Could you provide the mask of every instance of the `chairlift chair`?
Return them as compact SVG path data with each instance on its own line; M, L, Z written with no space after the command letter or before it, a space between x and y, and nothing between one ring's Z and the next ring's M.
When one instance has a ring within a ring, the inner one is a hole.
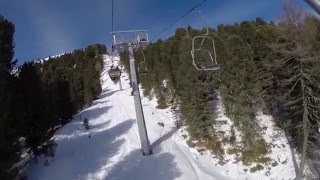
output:
M116 66L111 66L108 72L110 79L116 84L120 79L121 75L121 71L118 66L114 67Z
M146 61L144 53L141 51L141 52L143 56L143 61L138 64L138 74L140 75L144 75L148 73L148 70L145 64L145 59Z
M128 48L123 36L121 36L121 33L116 32L112 32L113 40L113 48L114 48L119 52L124 52Z
M146 67L140 67L139 65L138 70L139 75L145 75L149 72L148 71Z
M140 48L145 49L150 43L148 35L145 31L138 31L137 38L138 47L142 47Z
M113 45L116 50L120 53L124 52L124 51L128 50L128 46L127 43L118 43L120 44L115 44Z
M129 30L125 31L117 31L109 32L112 34L114 47L119 51L122 52L126 50L128 50L128 45L131 46L136 50L140 48L144 49L146 47L150 44L149 42L149 38L147 33L146 30ZM128 43L129 41L130 43L130 44Z
M192 47L191 54L194 67L198 70L205 71L211 71L218 70L220 69L220 65L217 63L216 56L215 45L214 41L212 37L208 36L208 30L207 28L207 33L202 35L195 36L192 41ZM203 62L199 61L199 57L196 57L196 53L198 52L202 53L206 53L207 60ZM203 49L203 47L202 47L205 41L209 41L210 44L212 44L212 51L211 51L207 49ZM201 43L199 47L197 49L195 46L197 40L201 40Z

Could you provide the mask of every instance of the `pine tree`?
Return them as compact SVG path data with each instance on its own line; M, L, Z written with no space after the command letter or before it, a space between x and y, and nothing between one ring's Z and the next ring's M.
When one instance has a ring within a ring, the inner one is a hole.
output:
M14 37L15 28L13 24L6 19L0 15L0 40L1 44L0 55L0 66L1 68L5 68L7 70L11 70L16 61L13 61L14 53L14 42L13 35Z
M282 86L280 87L284 93L284 99L286 107L289 112L287 119L287 129L294 138L296 144L302 152L300 168L297 176L300 180L304 175L304 171L306 162L310 154L307 154L315 147L311 145L316 142L318 138L317 127L319 122L320 112L319 104L320 90L319 61L320 55L317 48L319 41L317 37L319 37L319 33L320 21L312 17L306 17L302 20L294 17L298 13L291 9L292 12L286 12L287 19L280 25L278 30L279 34L278 42L272 45L274 52L280 55L277 59L275 72L273 73L275 78Z
M46 136L46 132L49 128L52 122L48 121L49 120L45 115L45 103L43 95L43 90L41 81L37 71L33 63L26 63L21 67L21 71L19 77L19 82L21 89L22 98L23 104L23 118L24 122L25 130L24 134L27 139L27 143L33 151L35 155L39 155L39 151L38 147L43 142L49 138Z
M19 159L18 147L17 141L20 134L19 130L17 129L19 124L15 111L17 107L16 99L17 97L14 93L16 92L15 87L15 78L10 73L15 62L12 59L14 55L14 45L13 41L14 31L14 25L6 19L0 15L0 103L0 167L0 179L11 179L16 174L15 170L11 170L12 165Z

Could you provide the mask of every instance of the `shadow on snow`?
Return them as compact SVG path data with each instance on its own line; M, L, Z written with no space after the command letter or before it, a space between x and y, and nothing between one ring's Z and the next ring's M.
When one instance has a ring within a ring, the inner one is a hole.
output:
M99 99L103 99L103 98L112 96L113 94L119 91L119 90L110 91L107 89L105 90L103 90L99 97Z
M89 120L89 121L95 119L99 118L99 117L107 112L111 107L112 106L108 106L96 107L92 106L94 107L91 107L81 112L74 117L75 119L79 119L76 121L80 121L82 122L86 116Z
M48 179L46 180L67 179L88 179L88 176L93 176L107 165L109 161L108 159L113 156L117 154L120 149L121 145L124 143L125 139L119 139L119 137L127 132L131 128L134 123L134 120L129 119L111 128L98 132L93 132L90 139L88 136L79 136L71 140L67 139L61 139L59 142L56 153L56 156L50 160L50 164L48 167L42 166L44 159L41 160L37 166L33 165L31 171L38 171L35 173L31 173L29 179L37 180ZM101 124L101 126L105 126L105 124Z
M135 179L140 180L169 180L174 179L182 175L181 171L177 167L177 163L173 161L175 157L169 153L160 153L154 154L147 156L143 156L141 150L137 149L138 150L133 151L125 157L112 168L105 179L112 180L126 180L130 179L135 180Z
M140 179L138 180L153 180L174 179L182 175L181 171L178 169L176 164L173 159L175 158L172 154L168 153L162 153L160 145L158 149L154 149L163 142L171 137L179 129L173 128L170 131L151 144L154 154L147 156L143 156L140 149L133 151L125 157L124 157L122 161L118 163L110 170L106 179L115 180Z
M154 149L163 142L170 138L171 136L172 138L172 135L176 133L178 130L177 128L172 128L171 130L164 135L162 136L151 144L151 148Z

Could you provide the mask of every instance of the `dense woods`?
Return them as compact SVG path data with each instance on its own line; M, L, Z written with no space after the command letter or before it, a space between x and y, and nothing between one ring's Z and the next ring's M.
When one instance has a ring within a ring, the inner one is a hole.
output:
M21 144L25 141L24 149L28 150L36 156L42 155L53 156L55 144L54 141L50 140L57 127L66 123L71 119L73 115L86 106L89 106L93 101L101 92L100 79L100 75L103 65L102 54L106 54L106 46L97 44L91 45L84 49L79 50L46 60L40 60L24 63L21 67L13 68L16 62L13 61L14 53L14 25L10 22L2 17L0 17L0 120L0 179L12 179L17 173L15 168L12 168L14 164L19 161L21 153Z
M221 65L221 69L217 71L198 71L193 67L190 53L192 46L192 38L197 35L206 34L206 29L198 30L191 27L183 28L178 28L173 36L165 40L159 40L153 43L143 51L146 57L146 63L149 73L140 77L143 93L150 98L156 95L158 102L158 108L165 108L169 105L177 105L182 113L185 125L192 138L213 151L223 163L224 153L235 153L244 164L259 163L270 163L270 159L266 156L270 150L271 144L267 144L259 133L259 128L256 121L257 113L262 113L273 115L278 126L285 130L288 136L292 137L295 145L302 154L302 169L304 165L304 157L308 156L312 158L312 152L317 149L319 118L319 85L320 20L312 16L299 14L297 10L291 9L290 11L286 11L281 22L277 24L258 18L254 21L245 21L231 25L220 25L215 29L209 29L209 34L215 41L218 61ZM241 143L235 143L235 138L221 138L220 132L213 128L219 122L215 122L217 98L222 97L227 116L233 121L233 137L235 130L240 131ZM128 69L127 54L122 52L121 57L126 69ZM201 61L208 60L207 54L200 54L195 57ZM136 52L137 64L144 60L140 52ZM226 143L234 144L232 149L223 149ZM207 49L211 49L210 44L204 44Z

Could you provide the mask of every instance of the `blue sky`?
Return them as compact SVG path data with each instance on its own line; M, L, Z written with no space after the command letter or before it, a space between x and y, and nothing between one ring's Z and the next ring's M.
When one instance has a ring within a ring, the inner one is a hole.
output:
M14 23L16 28L15 37L16 48L15 49L15 56L19 61L19 63L62 53L85 47L90 44L97 43L102 43L108 45L111 43L111 37L109 33L111 30L111 0L0 0L0 14ZM146 29L152 39L164 28L203 0L114 0L114 30L139 29ZM218 24L232 24L239 21L254 19L257 17L261 17L268 21L272 20L275 21L280 17L283 1L281 0L209 0L200 8L205 18L201 18L201 14L197 11L194 11L166 32L160 35L160 38L165 38L173 34L175 28L184 27L188 25L199 28L205 26L211 26L215 27ZM291 0L293 3L309 12L313 11L301 0Z

